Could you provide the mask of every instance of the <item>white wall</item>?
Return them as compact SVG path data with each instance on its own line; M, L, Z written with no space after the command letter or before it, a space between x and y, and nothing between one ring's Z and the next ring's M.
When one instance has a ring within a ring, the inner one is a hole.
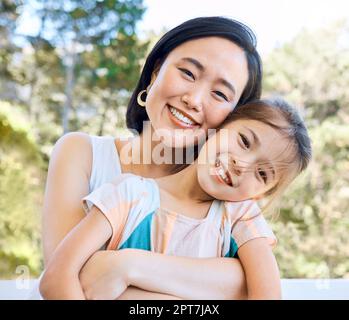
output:
M320 299L342 299L349 300L349 280L338 279L282 279L282 285L283 299L289 300L296 299L306 300L313 299L317 300ZM15 281L17 280L2 280L0 283L0 300L27 299L40 299L37 289L37 280Z

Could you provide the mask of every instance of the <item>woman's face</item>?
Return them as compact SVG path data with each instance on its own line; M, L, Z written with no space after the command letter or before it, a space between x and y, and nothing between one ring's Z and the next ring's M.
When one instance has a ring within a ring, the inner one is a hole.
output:
M249 199L258 199L275 185L280 178L280 163L285 163L292 150L288 139L277 130L259 121L251 120L237 120L225 126L214 135L210 137L201 150L198 159L198 167L197 171L199 184L205 192L217 199L228 201L241 201Z
M218 127L235 107L243 91L248 80L248 69L246 57L242 49L229 40L217 37L207 37L186 42L171 51L157 73L146 98L146 109L152 126L158 136L167 146L181 148L196 144L206 136L208 129Z

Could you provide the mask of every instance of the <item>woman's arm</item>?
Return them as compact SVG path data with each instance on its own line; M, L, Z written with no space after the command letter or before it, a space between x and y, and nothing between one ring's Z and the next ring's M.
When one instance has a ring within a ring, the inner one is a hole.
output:
M103 294L107 294L105 289L116 285L122 275L126 277L129 284L138 287L147 291L156 292L184 299L246 299L246 290L244 272L238 259L226 258L190 258L164 255L147 251L134 249L124 249L116 252L112 251L100 251L93 255L84 267L80 275L80 280L85 292L86 296L92 299L97 299Z
M203 258L199 259L183 257L168 256L141 250L129 249L125 249L123 259L128 266L128 284L150 291L160 292L181 297L185 299L231 299L234 294L231 289L235 274L243 271L238 269L231 273L231 258ZM257 238L247 242L239 248L238 254L246 276L247 282L247 299L281 299L281 288L279 270L271 247L266 238ZM228 269L230 273L224 282L221 274L228 274ZM203 284L202 277L207 277ZM211 272L215 267L215 273ZM241 287L241 291L245 290Z
M247 242L239 248L238 254L246 274L248 299L256 300L257 299L281 299L281 284L279 271L276 260L272 252L272 249L266 238L257 238Z
M86 299L81 287L79 279L79 274L82 267L91 255L96 252L99 248L105 244L112 234L112 229L108 221L102 213L94 206L91 211L77 226L73 228L59 245L50 260L40 282L40 292L44 299ZM120 295L127 287L125 282L122 287L120 283L118 287L119 292L115 292L116 296Z
M130 286L116 299L119 300L181 300L180 298L173 296L165 294L154 292L147 291L140 289L136 287Z
M143 290L135 287L129 286L118 298L114 289L119 287L121 281L121 286L126 282L128 285L128 266L125 262L124 255L125 250L113 251L98 251L90 258L86 264L84 269L80 274L80 282L82 285L85 296L88 300L114 299L123 300L155 300L166 300L173 299L177 300L181 298L165 294Z
M46 186L43 210L43 237L44 259L46 265L52 256L54 251L58 245L68 233L72 229L84 218L85 214L82 207L81 199L89 193L89 181L91 172L92 154L90 139L88 135L81 133L69 133L58 140L51 155L47 179ZM218 287L223 288L229 286L229 290L223 295L233 298L242 298L244 294L245 281L242 269L239 260L232 259L225 264L225 268L219 276L218 283ZM209 283L205 284L213 274L217 277L215 270L221 266L221 259L217 259L215 264L211 262L210 265L213 268L208 273L202 274L201 280L202 286L208 288L214 298L216 295L216 284L211 288ZM182 281L185 286L192 287L196 283ZM201 261L195 264L196 268L201 268ZM96 266L94 274L98 273L99 266ZM185 278L186 279L190 278L190 270ZM90 271L94 267L87 263ZM101 270L100 275L104 274L104 270ZM93 283L93 279L90 279L89 284ZM110 279L112 279L112 273L109 273ZM186 273L183 269L181 273Z
M237 259L225 258L197 258L170 256L132 249L127 249L125 256L126 263L130 258L128 277L129 284L143 289L178 296L184 299L233 299L237 289L240 294L244 291L242 278L244 273Z
M90 139L88 135L81 133L69 133L58 140L54 147L50 160L47 178L42 216L43 216L43 238L44 260L46 266L58 245L68 233L74 227L86 216L82 206L82 198L89 193L89 179L91 170L92 154Z

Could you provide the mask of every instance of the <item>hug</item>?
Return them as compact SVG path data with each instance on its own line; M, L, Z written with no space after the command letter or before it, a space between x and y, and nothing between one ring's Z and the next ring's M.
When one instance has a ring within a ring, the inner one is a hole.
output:
M311 144L305 124L295 109L281 99L267 100L261 98L262 67L253 32L246 26L234 20L220 17L203 17L187 21L166 33L149 53L138 83L129 102L126 118L128 128L137 133L128 139L90 136L84 133L71 133L62 137L56 144L51 157L45 193L43 224L43 234L45 269L40 281L40 293L45 299L281 299L279 271L272 250L277 241L265 218L287 187L307 166L311 158ZM177 164L173 156L179 150L195 149L193 161ZM152 156L155 149L161 149L168 158L161 165ZM137 157L140 161L126 161Z

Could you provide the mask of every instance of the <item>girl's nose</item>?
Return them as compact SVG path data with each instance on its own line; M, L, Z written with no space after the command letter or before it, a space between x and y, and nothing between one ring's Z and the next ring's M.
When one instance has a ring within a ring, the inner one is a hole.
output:
M245 169L242 165L240 161L236 159L231 159L231 166L233 173L237 176L241 176L243 173Z

